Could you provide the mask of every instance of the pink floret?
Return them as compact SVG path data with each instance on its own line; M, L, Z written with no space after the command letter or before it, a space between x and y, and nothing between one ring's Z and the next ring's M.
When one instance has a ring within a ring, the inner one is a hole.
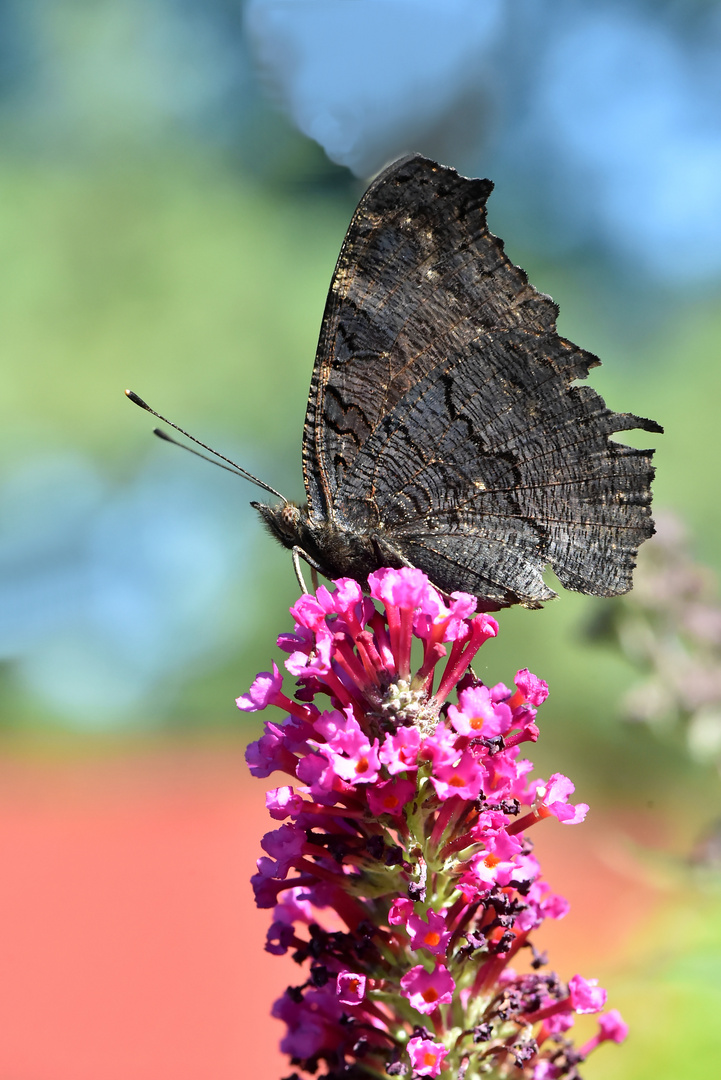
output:
M573 805L567 803L568 798L575 790L575 786L564 774L557 773L552 775L545 787L542 785L537 788L537 801L540 806L563 823L572 824L580 823L584 820L589 809L588 805L584 803Z
M445 800L454 796L459 796L467 800L477 799L481 791L486 772L470 751L464 751L458 763L435 766L431 778L439 799Z
M514 680L517 688L521 692L528 703L533 706L539 706L547 699L549 691L548 684L543 680L534 675L527 669L522 669L517 672Z
M569 981L569 994L571 1005L577 1013L582 1014L599 1012L605 1005L607 997L606 990L598 986L598 979L585 980L581 975L575 975Z
M395 733L386 735L379 754L379 759L391 775L404 771L417 769L417 759L421 741L420 731L414 726L400 726Z
M431 587L425 574L414 568L404 567L398 570L392 569L382 569L370 574L368 578L368 583L371 596L379 600L386 605L408 610L412 610L420 606L428 591Z
M365 975L347 971L337 974L336 989L337 997L341 1004L348 1005L355 1005L360 1003L364 999L366 990L367 979Z
M444 965L439 964L433 972L428 972L423 965L418 965L409 970L400 980L401 989L404 996L409 1000L412 1007L424 1014L431 1014L439 1005L449 1003L452 999L452 995L455 988L455 982Z
M494 703L491 690L487 687L482 685L463 690L459 696L459 708L451 704L448 709L448 716L455 730L461 735L491 737L506 734L512 726L512 713L507 703Z
M333 635L326 629L322 627L316 630L313 649L307 650L303 649L292 652L285 664L288 671L295 676L316 675L321 676L326 674L330 671L333 648Z
M301 857L302 851L306 841L305 832L293 824L286 824L277 829L266 833L261 841L261 846L277 863L273 876L279 878L284 878L293 862Z
M423 740L419 753L419 760L430 760L433 764L434 769L443 765L450 765L458 759L459 754L455 747L458 740L456 733L447 728L445 724L439 722L434 733Z
M405 925L408 919L415 909L413 903L410 899L403 897L398 897L392 902L389 913L388 918L389 925Z
M266 805L271 817L278 821L290 816L295 816L300 812L304 801L301 796L296 793L290 785L277 788L266 792Z
M416 783L405 779L395 778L390 780L383 781L368 789L367 796L369 808L374 815L388 814L392 816L400 816L404 807L416 794Z
M407 927L412 936L411 941L411 948L416 949L422 948L437 956L444 956L452 933L446 929L445 917L429 909L427 921L414 914L409 917Z
M627 1025L623 1020L619 1011L615 1009L613 1009L599 1017L599 1024L602 1041L607 1040L611 1040L616 1043L621 1043L626 1039L629 1030Z
M443 1061L449 1051L443 1044L419 1037L414 1037L408 1041L407 1049L415 1075L421 1076L438 1077L443 1065Z
M256 711L264 709L269 705L273 704L281 690L282 684L282 676L274 662L272 674L267 672L259 673L247 693L236 698L236 706L243 711Z

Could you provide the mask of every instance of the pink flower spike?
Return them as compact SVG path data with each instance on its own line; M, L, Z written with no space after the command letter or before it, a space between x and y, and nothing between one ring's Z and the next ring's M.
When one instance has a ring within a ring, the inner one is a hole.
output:
M617 1011L605 1013L606 992L594 981L574 975L567 987L538 969L547 962L534 937L545 920L562 918L569 904L550 889L525 833L550 815L569 823L583 820L587 806L570 804L574 784L558 772L546 782L532 778L521 744L536 741L536 711L547 696L547 684L523 668L510 681L486 687L469 666L480 645L499 630L487 613L474 614L473 596L440 594L419 570L388 568L370 575L369 587L349 577L320 587L293 606L295 620L277 640L288 669L299 681L286 698L277 665L259 675L237 704L246 712L279 706L283 722L266 722L262 736L246 750L251 773L262 777L280 769L283 785L265 793L272 823L251 881L258 908L273 910L265 945L269 954L292 956L307 967L300 985L289 987L272 1009L288 1028L280 1046L304 1077L328 1066L329 1071L440 1078L488 1070L535 1080L565 1080L602 1041L621 1042L628 1031ZM582 1046L565 1036L583 1013L596 1015L589 1028L596 1033ZM524 946L532 947L533 960L517 972L512 967Z
M272 705L280 693L282 686L282 678L274 661L272 674L267 672L259 673L247 693L236 698L236 706L243 711L256 711L265 709L268 705Z
M408 929L412 936L410 944L414 950L424 948L436 956L441 956L445 955L452 933L446 929L446 924L443 916L429 909L427 922L413 913L408 920Z
M367 979L365 975L351 972L342 972L337 975L336 988L337 997L341 1004L348 1005L356 1005L360 1003L365 996Z
M395 778L378 783L368 789L367 795L369 808L376 817L386 813L393 816L400 816L404 807L414 796L416 792L416 784L406 779Z
M418 965L409 970L400 980L401 990L403 994L409 1001L412 1007L422 1014L431 1014L439 1005L450 1003L455 986L455 982L444 965L440 964L430 974L423 965Z
M579 1014L595 1013L600 1011L606 1003L607 995L606 990L598 986L598 979L585 980L581 975L575 975L569 981L569 998L572 1008Z
M415 1037L409 1040L407 1048L414 1074L420 1076L437 1077L440 1073L444 1059L449 1051L443 1044L419 1037Z

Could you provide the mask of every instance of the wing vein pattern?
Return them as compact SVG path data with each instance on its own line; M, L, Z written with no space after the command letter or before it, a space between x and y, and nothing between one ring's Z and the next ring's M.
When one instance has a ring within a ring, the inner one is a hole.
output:
M334 272L320 334L304 433L303 460L310 518L382 538L404 560L422 568L443 591L463 590L501 605L520 601L532 606L553 595L541 576L549 563L564 586L597 595L614 595L628 590L639 544L654 532L650 512L651 451L637 450L609 438L616 432L636 428L660 432L654 421L609 410L593 388L577 384L599 360L556 333L557 305L530 285L524 272L507 258L501 241L487 230L485 204L493 186L488 180L471 180L418 155L395 163L372 183L353 216Z

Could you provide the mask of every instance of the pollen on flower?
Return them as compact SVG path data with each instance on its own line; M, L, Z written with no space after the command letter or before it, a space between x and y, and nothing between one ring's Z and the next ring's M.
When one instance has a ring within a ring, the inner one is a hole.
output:
M296 625L278 638L288 672L299 681L295 694L286 696L278 667L260 675L237 703L244 712L279 707L287 716L266 723L264 734L247 749L252 774L263 777L279 770L289 781L266 794L269 815L281 824L265 835L253 882L258 906L273 909L266 949L305 965L305 977L276 1001L272 1012L287 1026L281 1045L298 1077L429 1076L573 1080L577 1064L603 1041L621 1042L626 1026L615 1011L600 1015L598 1034L576 1051L564 1036L577 1012L598 1012L605 1004L605 990L577 975L565 986L534 949L531 974L518 974L510 964L546 918L562 918L569 906L546 885L525 833L546 818L572 824L582 821L588 807L568 804L572 782L556 772L546 784L528 778L533 764L520 756L520 745L538 738L537 711L548 694L547 684L524 668L515 674L515 692L499 681L486 687L470 670L478 649L498 634L498 623L464 593L443 598L417 569L384 569L369 576L369 596L350 578L300 598L291 610Z

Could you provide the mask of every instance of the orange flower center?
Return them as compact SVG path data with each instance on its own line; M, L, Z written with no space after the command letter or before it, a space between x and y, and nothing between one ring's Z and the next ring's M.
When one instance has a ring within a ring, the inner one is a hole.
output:
M440 941L440 934L435 931L430 931L425 934L424 939L424 944L428 945L433 947L438 945Z

